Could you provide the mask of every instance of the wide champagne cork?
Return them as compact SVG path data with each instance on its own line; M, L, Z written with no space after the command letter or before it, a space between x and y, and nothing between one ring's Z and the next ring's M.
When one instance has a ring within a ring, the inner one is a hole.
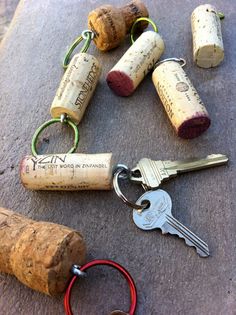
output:
M191 16L191 20L193 43L193 57L195 62L199 67L206 68L214 67L220 64L224 58L224 49L221 28L221 24L219 15L218 15L215 7L209 4L205 4L197 7L193 12Z
M128 96L132 94L137 87L147 74L148 72L152 70L155 64L160 58L164 51L164 43L160 35L153 31L146 31L140 36L126 52L114 67L109 72L106 79L109 86L117 95L124 96Z
M79 123L83 116L86 108L93 94L99 79L101 72L101 67L97 59L93 56L86 53L79 53L74 56L69 64L68 68L64 74L51 106L50 112L53 118L58 118L63 114L67 114L69 118L75 122L75 123Z
M71 277L70 269L73 264L83 264L85 259L86 250L84 241L82 235L78 232L62 225L46 222L37 222L7 209L0 208L0 272L11 274L16 276L16 278L24 284L33 289L49 295L55 295L61 293L65 290L68 283Z
M112 153L104 153L102 154L59 154L49 155L27 156L22 160L20 168L20 174L22 183L27 189L36 190L66 190L70 191L77 190L108 190L112 189L112 174L113 168Z
M175 61L166 61L157 66L152 75L152 79L159 96L170 120L178 135L183 138L190 139L198 136L210 127L210 119L207 111L196 90L193 86L180 64Z
M104 5L90 12L88 18L88 26L95 34L94 41L98 49L102 51L107 51L120 45L120 44L124 39L126 35L130 32L132 25L137 18L144 17L148 17L148 12L144 4L140 1L133 1L120 8L117 8L111 5ZM141 30L147 27L148 23L141 23L140 26Z

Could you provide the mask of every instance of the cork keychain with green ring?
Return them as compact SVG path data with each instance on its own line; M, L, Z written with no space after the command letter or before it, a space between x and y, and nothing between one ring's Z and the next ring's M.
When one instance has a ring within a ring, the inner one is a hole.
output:
M88 27L93 35L93 41L96 47L102 52L106 52L119 46L130 32L133 24L136 19L142 17L148 17L149 15L148 11L145 5L141 1L137 0L133 0L126 5L119 7L114 7L116 6L106 4L96 8L88 13ZM139 31L143 31L149 24L145 21L144 21L138 25ZM76 46L77 38L74 43Z
M44 187L48 190L69 190L100 189L104 190L111 189L112 185L112 153L90 154L84 154L74 153L78 147L79 139L79 133L77 125L81 120L98 82L101 72L101 66L95 57L87 53L87 52L94 34L89 30L85 30L70 47L63 62L63 66L66 70L60 84L55 97L52 103L50 112L53 118L42 124L34 133L31 146L32 155L26 157L21 161L20 170L20 174L22 183L26 188L40 190ZM58 122L64 124L68 125L73 128L75 137L73 147L65 154L55 154L39 155L37 151L37 142L42 131L49 126ZM69 61L74 49L84 40L86 40L80 52L74 55L70 62Z
M116 64L109 72L106 79L108 86L112 89L114 93L120 96L128 96L132 94L147 74L149 72L152 70L155 64L159 59L163 53L165 48L164 42L158 32L158 29L155 23L149 18L141 17L136 20L133 25L131 29L131 46ZM153 31L146 31L141 34L135 42L134 39L134 33L138 24L146 22L151 24L153 28Z
M115 48L119 46L125 38L130 32L133 24L135 20L141 17L148 17L149 15L148 11L145 4L138 0L134 0L123 6L118 8L112 5L103 5L95 9L89 13L88 18L88 27L95 35L93 41L97 48L101 51L105 52ZM149 24L145 21L144 21L138 25L140 31L143 31Z

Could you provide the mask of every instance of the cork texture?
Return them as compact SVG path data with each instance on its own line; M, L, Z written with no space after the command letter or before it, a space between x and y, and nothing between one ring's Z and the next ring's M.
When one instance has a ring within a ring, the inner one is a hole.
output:
M132 94L137 87L145 77L153 68L155 64L160 58L164 51L164 42L160 35L153 31L146 31L140 35L140 36L131 46L122 57L114 66L109 72L106 79L109 86L117 95L124 96L128 96Z
M52 103L50 111L53 118L58 118L63 114L67 114L69 118L78 124L81 120L83 116L87 106L94 92L100 76L101 72L101 66L98 61L95 57L86 53L79 53L74 56L71 61L61 81L55 97Z
M191 139L200 135L210 127L210 119L207 111L200 97L180 64L174 61L162 62L159 66L157 66L152 75L152 80L168 116L179 137L187 139Z
M115 48L121 44L127 34L129 34L132 25L137 18L142 17L148 17L148 11L144 4L140 1L135 1L130 2L124 6L119 8L112 5L103 5L95 9L89 13L88 18L88 26L95 34L94 42L98 49L102 51L107 51ZM139 23L139 29L142 30L147 27L147 23Z
M85 244L81 235L77 232L64 226L47 222L36 222L18 214L0 207L0 236L2 240L0 248L0 271L12 274L24 284L33 289L49 295L56 295L64 291L71 277L70 270L72 264L80 264L84 262L85 258Z
M76 154L38 155L37 157L31 156L27 156L21 161L20 171L21 181L25 188L33 190L67 190L71 191L76 190L108 190L112 189L112 173L113 167L112 154L108 153L102 154Z
M213 5L205 4L197 7L193 12L191 16L191 22L193 41L193 56L194 60L199 67L205 68L209 68L214 67L218 65L223 61L224 57L224 50L222 34L221 29L221 21L218 15L217 9Z
M160 231L145 232L138 229L132 221L132 211L118 199L113 191L83 191L79 192L29 191L22 186L19 175L19 165L22 158L30 153L30 142L36 127L48 119L50 106L63 74L61 63L68 46L87 24L87 14L95 8L104 4L104 0L92 1L64 0L29 0L21 2L8 32L0 47L0 65L1 69L0 84L1 107L0 154L0 196L1 206L26 215L32 219L62 224L81 232L86 240L87 248L86 261L105 258L115 260L127 269L135 280L138 292L138 305L136 315L177 315L235 315L236 303L236 235L235 231L236 219L236 178L235 174L236 160L236 108L235 104L236 94L236 39L232 32L236 27L236 9L234 0L215 0L213 4L227 16L222 26L225 50L225 58L221 66L213 69L202 69L193 64L190 15L203 0L182 1L150 0L145 3L166 44L166 50L162 58L181 57L187 60L186 72L207 108L212 124L208 131L190 141L179 138L172 127L149 74L142 82L131 97L121 98L114 95L106 85L106 75L131 45L128 38L118 49L102 54L92 44L88 53L95 56L103 67L101 78L80 124L80 144L77 152L91 154L102 152L113 152L114 161L134 167L141 158L147 157L153 160L174 160L193 157L201 157L218 152L229 155L229 165L181 175L161 186L172 198L174 216L209 244L211 255L208 259L200 259L194 249L185 245L184 241L174 236L162 235ZM118 309L128 313L129 305L129 294L127 284L118 272L109 268L98 267L89 270L89 278L79 280L73 290L72 300L73 312L85 315L108 314ZM0 313L10 315L38 315L51 314L64 315L63 297L52 298L29 289L12 276L0 274ZM68 152L73 136L69 128L62 129L56 124L46 130L41 139L42 144L40 154ZM136 200L143 192L142 187L130 184L121 188L129 199ZM127 1L106 1L115 6L127 5Z

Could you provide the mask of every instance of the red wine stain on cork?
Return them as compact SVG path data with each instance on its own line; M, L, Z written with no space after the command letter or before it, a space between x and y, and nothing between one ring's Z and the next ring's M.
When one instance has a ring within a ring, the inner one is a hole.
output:
M108 86L112 89L114 93L120 96L128 96L132 94L134 90L134 87L133 82L128 75L121 71L114 70L109 72L106 79Z
M191 139L199 136L205 131L209 128L211 122L209 117L204 114L199 114L198 116L194 117L191 118L183 122L180 126L177 131L178 136L185 139Z

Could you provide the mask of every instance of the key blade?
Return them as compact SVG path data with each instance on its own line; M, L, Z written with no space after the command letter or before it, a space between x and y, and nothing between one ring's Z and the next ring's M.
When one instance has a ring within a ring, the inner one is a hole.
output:
M205 158L199 159L195 158L185 159L187 160L171 161L164 161L163 163L166 169L170 175L177 175L178 173L182 173L190 171L194 171L221 165L225 164L228 162L228 158L226 155L218 154L211 154L213 155L209 155Z
M200 257L208 257L210 254L208 245L196 235L171 215L166 215L166 221L161 228L164 233L170 233L170 234L179 236L179 237L184 239L186 244L189 246L195 247L196 250Z

